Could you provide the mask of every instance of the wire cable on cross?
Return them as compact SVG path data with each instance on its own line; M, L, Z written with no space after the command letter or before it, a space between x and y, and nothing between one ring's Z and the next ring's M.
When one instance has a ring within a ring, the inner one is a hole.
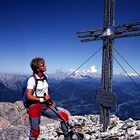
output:
M22 114L15 120L6 128L0 132L0 135L6 131L9 129L7 128L9 128L14 124L22 117L27 113L27 111Z
M119 62L113 55L114 60L118 63L118 64L124 71L126 74L134 84L140 91L140 88L137 84L127 72Z
M113 48L118 55L128 64L131 68L139 77L140 79L140 74L131 66L121 54L114 48Z
M99 49L94 53L86 60L78 67L68 76L59 84L57 84L59 85L55 87L53 91L53 92L61 86L65 81L79 69L85 64L93 57L103 48L101 48ZM25 112L21 115L14 121L6 128L2 131L1 130L0 135L4 132L8 130L8 128L9 128L15 123L28 112ZM50 93L52 92L50 91L49 91Z
M86 60L80 65L69 75L59 84L51 91L55 92L55 90L59 88L69 77L70 79L70 75L71 76L85 64L99 52L102 48L102 47L95 52Z

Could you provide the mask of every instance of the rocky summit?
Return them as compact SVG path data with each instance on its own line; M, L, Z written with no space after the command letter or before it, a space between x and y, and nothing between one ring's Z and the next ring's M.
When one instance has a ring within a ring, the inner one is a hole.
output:
M86 115L82 116L70 116L70 124L73 129L77 132L84 134L85 140L140 140L140 120L134 121L134 120L130 118L124 121L120 120L119 118L114 115L111 116L111 122L108 128L107 132L102 132L102 126L99 122L99 115ZM27 113L23 106L22 102L17 101L19 102L13 103L15 104L1 102L0 105L0 139L3 140L28 140L29 130L30 132L30 127ZM60 128L59 122L43 117L42 116L40 125L41 133L38 139L39 140L43 138L45 139L43 140L63 140L64 138Z

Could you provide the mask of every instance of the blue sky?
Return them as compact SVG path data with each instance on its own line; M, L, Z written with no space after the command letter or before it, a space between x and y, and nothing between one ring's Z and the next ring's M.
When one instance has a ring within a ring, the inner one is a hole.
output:
M47 65L48 72L50 73L54 72L58 69L62 69L64 71L68 71L76 68L80 65L87 59L97 50L102 46L102 41L83 43L81 43L79 39L75 33L84 29L99 28L103 26L103 0L0 0L0 63L1 65L0 72L17 73L31 73L29 64L32 58L38 56L44 57L46 61ZM115 9L115 24L122 24L140 21L140 7L139 9L140 1L138 0L116 0ZM115 48L136 70L136 71L140 72L139 62L140 56L140 37L120 39L115 40ZM80 69L89 69L93 64L99 73L101 69L102 52L98 54ZM120 73L123 71L114 61L114 73ZM122 63L128 72L133 72L118 58L117 54L116 56L121 64Z

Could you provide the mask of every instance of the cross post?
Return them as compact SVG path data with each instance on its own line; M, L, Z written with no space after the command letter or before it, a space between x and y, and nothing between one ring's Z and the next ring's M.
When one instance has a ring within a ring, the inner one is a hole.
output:
M98 92L97 90L96 99L100 105L100 123L103 124L103 131L107 131L107 128L110 123L110 112L111 108L116 102L116 96L114 92L113 94L112 87L113 67L113 54L114 40L120 38L131 37L136 36L140 36L140 22L131 23L127 24L119 25L115 25L115 16L114 18L115 12L115 0L104 0L104 24L103 28L95 29L90 29L77 32L78 37L83 39L80 41L83 42L88 42L92 41L103 40L102 60L102 73L101 84L101 88Z

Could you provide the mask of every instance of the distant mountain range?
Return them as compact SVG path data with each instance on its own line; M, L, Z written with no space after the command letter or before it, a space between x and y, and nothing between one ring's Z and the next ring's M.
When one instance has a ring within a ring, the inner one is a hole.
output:
M100 89L100 77L89 76L85 75L87 76L82 76L79 78L77 78L73 76L64 82L62 78L60 77L55 78L55 77L50 76L49 81L50 88L52 92L51 95L52 99L57 103L57 105L65 108L70 111L71 114L74 115L95 114L99 114L100 110L100 105L96 102L95 98L96 94L96 91ZM119 117L124 120L130 117L134 119L140 119L140 89L137 88L127 77L123 76L114 76L113 83L113 91L117 96L117 104L112 109L112 113L114 113ZM28 76L23 75L7 74L0 74L0 102L14 102L22 99L22 94L21 89L23 82ZM140 85L140 81L138 77L133 77L136 82L139 87Z

